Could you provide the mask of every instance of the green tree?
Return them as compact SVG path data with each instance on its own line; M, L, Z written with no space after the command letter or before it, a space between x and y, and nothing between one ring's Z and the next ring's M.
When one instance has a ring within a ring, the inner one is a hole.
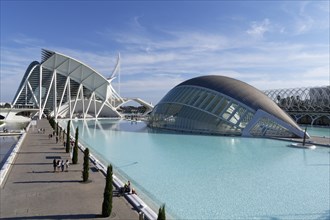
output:
M108 217L111 215L112 209L112 192L113 186L112 188L113 180L113 176L112 178L113 171L112 173L112 168L111 163L107 168L106 183L104 191L104 198L102 206L102 216L104 217Z
M69 153L70 151L70 122L71 122L69 119L67 126L67 131L66 146L66 153Z
M72 162L73 164L77 164L78 162L78 137L79 131L77 126L75 136L75 144L73 149L73 153Z
M157 220L166 220L165 205L164 203L159 209Z
M83 170L82 174L83 180L83 182L87 182L89 177L89 150L87 147L84 152L84 157Z

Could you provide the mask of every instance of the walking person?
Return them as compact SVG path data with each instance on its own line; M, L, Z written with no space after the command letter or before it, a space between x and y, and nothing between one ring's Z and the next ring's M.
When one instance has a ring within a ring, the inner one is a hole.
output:
M61 162L61 171L64 172L64 168L65 164L63 160Z
M61 167L61 163L59 159L57 162L57 167L58 171L59 171Z
M56 172L57 163L54 157L53 163L54 173Z
M59 139L57 135L56 138L56 144L57 144Z
M65 164L66 168L66 172L68 172L69 162L69 160L66 160Z

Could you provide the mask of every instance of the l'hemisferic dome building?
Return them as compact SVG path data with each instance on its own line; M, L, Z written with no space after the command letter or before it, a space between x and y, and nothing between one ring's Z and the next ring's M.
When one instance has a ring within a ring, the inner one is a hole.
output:
M149 126L155 128L165 129L186 132L206 134L247 136L258 137L304 137L304 132L289 115L285 112L274 102L262 92L248 84L238 80L223 76L212 75L193 78L183 82L172 89L163 98L155 107L150 115Z

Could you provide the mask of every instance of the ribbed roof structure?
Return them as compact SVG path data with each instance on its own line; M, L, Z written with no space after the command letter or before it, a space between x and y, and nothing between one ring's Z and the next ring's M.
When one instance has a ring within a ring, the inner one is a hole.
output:
M173 88L155 107L150 118L150 127L191 132L228 135L259 136L302 137L304 133L291 117L282 110L268 97L260 91L248 84L238 80L223 76L215 75L209 75L193 78L185 81Z
M217 91L230 97L242 103L255 110L261 109L295 127L299 128L291 117L287 114L274 102L266 95L262 92L254 87L244 82L231 78L225 76L212 75L203 76L194 78L186 81L176 86L188 85L202 87L213 90Z
M116 72L119 68L119 56L113 72L109 80L95 70L82 62L66 55L49 50L43 49L41 53L42 58L40 63L36 61L32 62L27 69L23 77L12 104L18 108L30 108L39 109L39 119L44 114L52 116L56 118L84 118L89 117L93 118L106 117L123 117L117 109L123 104L131 100L137 101L148 108L151 112L153 106L142 100L137 98L133 99L120 97L120 96L111 85L111 81L116 77Z

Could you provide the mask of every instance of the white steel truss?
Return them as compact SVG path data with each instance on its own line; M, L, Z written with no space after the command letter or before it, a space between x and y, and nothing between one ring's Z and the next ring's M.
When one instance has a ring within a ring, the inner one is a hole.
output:
M308 123L312 125L318 124L319 125L330 125L330 86L324 86L320 87L307 87L297 88L283 89L267 90L263 92L274 101L281 108L289 114L294 118L296 122L305 124Z
M12 104L15 106L20 105L32 105L39 110L39 118L41 118L43 113L47 113L56 118L78 118L119 117L122 115L116 109L127 101L121 98L111 85L111 82L115 76L115 72L119 69L119 58L111 78L107 79L93 69L81 62L65 55L55 52L47 50L42 50L42 63L34 61L27 70Z

